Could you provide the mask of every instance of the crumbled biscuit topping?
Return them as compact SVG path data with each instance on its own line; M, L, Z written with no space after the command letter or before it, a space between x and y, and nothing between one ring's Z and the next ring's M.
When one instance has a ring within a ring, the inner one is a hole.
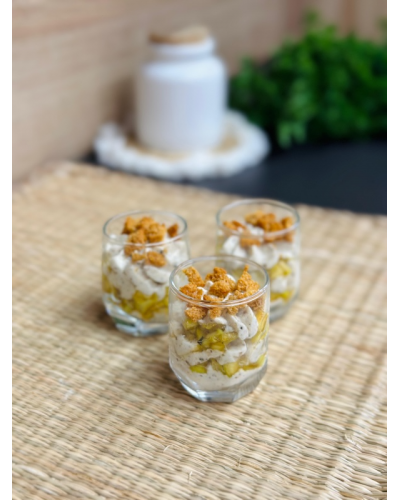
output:
M214 319L222 315L223 309L220 307L212 307L214 308L210 308L209 313L210 319ZM212 304L216 304L221 303L223 299L221 297L217 297L213 295L206 294L203 298L203 299Z
M146 260L149 264L157 267L161 267L165 265L166 264L166 260L163 254L154 251L150 251L146 253Z
M288 229L294 225L294 221L292 217L288 216L278 220L274 214L265 212L262 210L257 210L257 211L250 213L245 216L245 220L248 225L263 229L265 233L272 233ZM282 240L293 241L294 235L293 230L285 235L276 235L270 234L259 237L252 235L248 227L237 221L233 220L234 221L225 221L223 224L228 228L232 230L241 232L243 236L241 237L240 244L243 248L255 245L259 246L263 241L267 243L278 240Z
M156 243L163 241L167 231L166 226L155 221L152 217L146 216L139 219L135 219L130 216L128 216L125 221L122 234L128 234L128 242L137 244Z
M150 243L157 243L163 241L164 238L167 230L165 226L157 223L154 223L149 225L146 236L147 236L147 241Z
M131 255L132 261L135 262L140 261L145 259L145 255L137 252L138 251L134 251Z
M242 292L238 290L236 290L232 293L231 298L233 300L238 300L242 299L246 297L246 293Z
M265 231L269 231L270 224L276 221L276 216L272 213L267 213L261 210L257 210L257 211L246 215L245 219L247 223L257 227L261 227Z
M209 290L209 294L214 296L223 298L234 289L236 284L234 282L227 279L223 279L213 283Z
M194 283L188 283L188 284L180 288L180 291L186 295L196 299L200 300L202 296L202 289L197 287Z
M285 229L291 227L294 223L293 218L289 216L288 217L282 218L281 223Z
M260 297L250 303L249 306L255 311L262 309L263 309L265 300L264 297Z
M122 229L122 234L128 234L132 233L135 229L137 224L137 220L132 218L133 217L128 216L125 221L123 231Z
M205 278L205 281L209 281L216 282L220 280L222 280L226 278L228 273L225 269L219 267L215 267L213 271L213 273L208 273Z
M156 223L152 217L148 216L144 216L138 221L137 228L141 229L142 227L146 232L148 228L154 223Z
M205 294L203 298L203 300L213 303L217 303L222 302L223 298L222 297L218 297L214 295L206 294Z
M223 309L218 307L213 307L215 308L210 309L209 315L211 319L216 319L216 318L221 316L223 311Z
M167 229L168 234L171 238L175 237L178 233L179 231L179 227L177 223L175 223Z
M243 247L254 246L252 245L260 246L261 244L261 240L255 237L242 237L240 240L240 245Z
M215 267L212 273L207 274L205 280L202 279L200 273L192 266L183 271L188 278L189 283L181 287L180 291L184 294L197 300L202 300L214 304L221 304L226 300L235 300L244 298L252 295L259 290L259 284L253 280L248 270L249 266L247 264L237 282L229 276L226 270L222 268ZM198 321L192 316L201 314L197 309L203 310L204 316L207 312L207 308L197 307L191 307L186 310L186 314L192 319ZM224 308L220 307L212 307L209 312L210 317L214 319L222 314ZM213 281L207 293L203 296L205 281ZM227 307L229 314L237 314L239 307ZM258 306L257 301L253 301L253 304Z
M240 229L246 229L246 226L238 221L234 220L232 221L224 221L223 224L228 228L236 231Z
M160 268L166 264L166 260L164 254L166 250L162 253L154 251L144 252L144 245L151 243L158 243L163 241L168 230L169 237L170 235L178 232L178 225L176 224L167 229L165 225L157 222L150 216L146 216L136 219L128 215L123 226L122 234L128 234L127 243L124 248L124 252L127 256L131 256L133 262L146 260L146 263Z
M236 286L237 290L238 291L246 294L246 296L249 296L255 293L259 288L259 284L253 280L249 272L248 271L249 266L247 265L246 265L241 276L237 282Z
M140 228L129 234L128 239L127 241L135 244L142 245L146 243L147 239L147 237L144 228Z
M191 307L186 309L185 313L188 317L194 321L198 321L202 319L206 316L207 312L208 311L203 308L194 306Z
M188 278L189 283L193 283L197 286L204 287L205 283L200 274L193 266L190 266L183 271L184 273Z
M136 251L138 247L135 245L125 245L124 250L125 255L129 256L134 252Z

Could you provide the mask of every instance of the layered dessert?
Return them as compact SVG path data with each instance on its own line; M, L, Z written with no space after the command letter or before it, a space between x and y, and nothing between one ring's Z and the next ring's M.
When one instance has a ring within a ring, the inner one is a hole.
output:
M260 291L260 285L251 276L246 266L236 273L237 278L220 267L215 267L212 272L202 276L195 267L191 266L182 271L182 276L176 278L181 280L178 296L171 294L170 305L170 363L173 370L184 385L196 391L220 391L241 384L251 377L263 374L266 368L267 354L268 315L269 305L268 289Z
M273 213L269 213L262 210L258 210L247 214L241 219L235 220L225 220L219 232L217 248L218 253L247 258L266 268L269 275L271 288L271 314L275 308L286 305L295 295L298 291L300 279L299 246L299 240L297 236L293 217L287 216L280 219Z
M164 323L168 322L168 282L171 271L175 266L188 259L188 249L186 241L179 237L180 228L178 223L167 225L156 221L153 217L147 216L136 218L127 215L121 234L109 236L104 243L102 265L104 301L107 309L111 316L126 320L126 314L145 321Z

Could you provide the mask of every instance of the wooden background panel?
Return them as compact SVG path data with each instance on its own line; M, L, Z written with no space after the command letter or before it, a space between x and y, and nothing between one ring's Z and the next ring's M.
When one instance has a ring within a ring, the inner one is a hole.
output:
M250 55L258 59L264 58L288 36L298 36L301 31L301 19L304 9L310 6L319 10L327 20L335 22L344 30L355 29L366 36L377 36L376 19L386 16L386 2L378 0L190 0L97 0L93 2L78 0L15 0L13 7L13 179L20 179L36 166L52 160L67 158L78 158L88 152L98 127L107 120L122 120L128 115L131 107L132 80L136 68L145 57L146 37L149 31L155 29L174 29L192 23L203 23L209 26L218 40L218 50L233 72L243 55Z

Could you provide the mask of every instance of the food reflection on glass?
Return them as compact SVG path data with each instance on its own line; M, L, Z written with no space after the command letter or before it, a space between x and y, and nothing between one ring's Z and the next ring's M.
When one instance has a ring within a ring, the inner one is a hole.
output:
M271 290L271 320L277 319L286 313L298 293L300 282L300 222L298 213L294 208L286 204L271 200L245 200L233 203L222 208L217 215L218 232L217 237L217 253L247 258L257 263L265 268L269 274Z
M189 258L186 221L176 214L160 211L138 211L118 215L109 220L104 226L103 235L102 276L103 299L107 312L112 318L118 329L137 336L143 336L166 332L168 327L168 284L171 271L178 265Z
M186 390L200 400L232 402L252 391L258 384L266 370L269 316L269 293L268 276L264 269L248 260L226 256L197 258L184 263L175 270L170 279L170 366Z

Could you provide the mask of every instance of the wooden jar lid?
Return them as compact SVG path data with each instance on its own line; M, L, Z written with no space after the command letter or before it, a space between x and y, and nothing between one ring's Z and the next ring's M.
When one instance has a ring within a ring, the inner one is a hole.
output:
M172 45L200 43L210 38L210 34L209 30L205 27L201 26L194 26L173 32L169 34L150 34L149 39L151 43L166 44Z

